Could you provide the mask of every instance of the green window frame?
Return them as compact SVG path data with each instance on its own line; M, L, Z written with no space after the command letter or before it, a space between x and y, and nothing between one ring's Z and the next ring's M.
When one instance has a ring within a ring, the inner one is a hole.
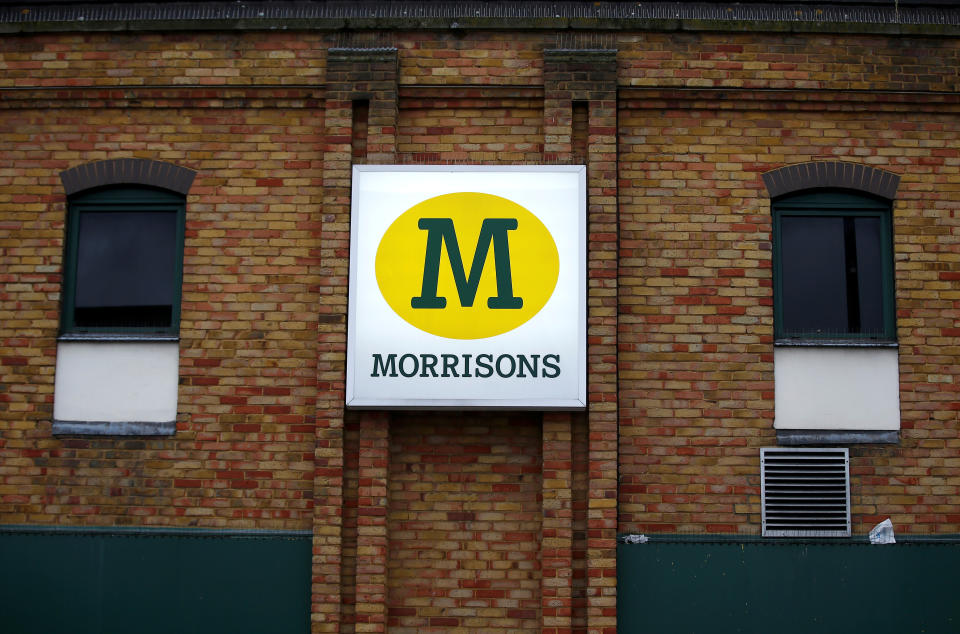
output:
M61 324L61 335L94 338L101 336L178 336L179 330L185 224L185 196L168 190L146 186L112 186L83 191L69 197L68 203ZM138 280L153 290L138 286Z
M775 337L778 341L849 342L896 342L892 224L891 201L876 196L845 190L804 191L773 200L773 260Z

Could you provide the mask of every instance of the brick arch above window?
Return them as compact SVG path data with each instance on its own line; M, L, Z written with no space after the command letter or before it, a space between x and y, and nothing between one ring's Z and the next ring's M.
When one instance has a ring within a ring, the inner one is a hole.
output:
M67 196L92 188L111 185L143 185L161 188L184 195L188 192L197 173L193 170L165 162L147 159L125 158L98 161L73 167L61 173L61 180Z
M860 164L841 161L813 161L782 167L763 174L763 179L771 198L806 190L826 188L850 189L873 194L891 200L895 197L901 176L888 171Z

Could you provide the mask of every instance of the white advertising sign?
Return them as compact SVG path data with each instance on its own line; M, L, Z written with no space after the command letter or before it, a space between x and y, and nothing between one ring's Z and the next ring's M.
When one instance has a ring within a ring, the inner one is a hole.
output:
M586 406L586 211L585 166L371 166L353 167L347 373L347 406L360 408L581 409Z

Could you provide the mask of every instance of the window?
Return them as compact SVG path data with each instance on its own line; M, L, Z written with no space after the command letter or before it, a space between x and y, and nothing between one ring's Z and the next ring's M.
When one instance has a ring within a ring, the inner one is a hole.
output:
M762 175L772 200L774 321L774 425L779 445L810 445L864 443L895 443L899 441L899 362L895 322L892 200L896 198L900 178L895 173L852 162L838 161L816 161L785 166Z
M773 202L774 231L775 331L777 339L895 341L891 223L889 202L871 196L841 191L819 191L792 195Z
M68 196L60 328L54 391L53 430L55 434L112 435L165 435L174 433L176 425L179 361L179 330L186 194L193 181L194 171L161 162L138 159L119 159L79 165L60 174Z
M184 225L184 197L174 193L152 188L119 187L97 190L72 197L69 203L64 295L61 332L79 335L151 333L176 335L179 328L180 286Z

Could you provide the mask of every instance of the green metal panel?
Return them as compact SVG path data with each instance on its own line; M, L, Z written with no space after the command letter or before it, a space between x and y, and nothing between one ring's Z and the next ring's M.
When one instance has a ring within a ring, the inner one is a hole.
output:
M309 631L311 544L309 533L100 531L82 530L44 532L6 528L0 531L0 630L7 634L59 633L72 634L132 632L147 633L304 633Z
M871 545L864 540L816 541L701 539L653 536L648 544L618 545L618 631L625 634L746 633L808 634L812 632L862 632L871 634L944 633L960 631L960 608L955 577L960 564L960 538L942 541L912 541L889 545Z

